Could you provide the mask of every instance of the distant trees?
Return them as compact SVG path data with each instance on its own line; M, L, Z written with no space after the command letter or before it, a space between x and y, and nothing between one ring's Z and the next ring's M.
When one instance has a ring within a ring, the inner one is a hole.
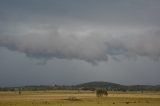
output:
M97 97L102 97L103 95L107 96L108 94L107 89L101 88L102 89L97 89L96 92Z

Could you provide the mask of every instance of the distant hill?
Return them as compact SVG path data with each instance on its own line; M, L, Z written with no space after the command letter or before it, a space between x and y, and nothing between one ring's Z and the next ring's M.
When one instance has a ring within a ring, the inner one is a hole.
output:
M127 91L127 90L131 91L135 91L150 90L160 90L160 85L155 86L149 85L130 85L132 86L122 85L118 84L109 82L97 81L93 82L89 82L81 84L76 85L76 87L81 88L85 90L89 90L89 89L93 90L99 88L105 88L109 90L118 91Z
M76 85L68 86L70 85L65 86L67 85L53 85L55 86L47 85L43 85L35 86L37 85L30 86L14 87L0 87L0 91L7 91L24 90L36 91L41 90L76 90L80 89L85 90L91 90L93 91L97 89L98 88L106 88L107 90L114 91L160 91L160 85L154 85L156 86L150 85L132 85L130 86L118 84L109 82L99 81L95 81L93 82L89 82Z
M113 89L124 88L125 86L119 84L107 82L100 81L96 81L94 82L89 82L76 85L76 87L86 89L91 89L102 88Z

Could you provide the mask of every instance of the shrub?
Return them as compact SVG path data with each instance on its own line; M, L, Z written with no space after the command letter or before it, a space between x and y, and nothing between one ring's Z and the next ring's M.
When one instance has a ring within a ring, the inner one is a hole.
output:
M107 96L108 94L107 90L102 88L101 89L97 89L96 92L97 97L100 97L104 95Z

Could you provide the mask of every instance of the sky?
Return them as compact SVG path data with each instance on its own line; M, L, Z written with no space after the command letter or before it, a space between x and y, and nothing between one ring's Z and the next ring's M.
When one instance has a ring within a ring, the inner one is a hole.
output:
M61 85L71 85L93 81L101 81L112 82L127 85L137 85L141 84L158 85L160 84L160 13L160 0L0 0L0 87L9 86L40 85L52 85L56 84Z

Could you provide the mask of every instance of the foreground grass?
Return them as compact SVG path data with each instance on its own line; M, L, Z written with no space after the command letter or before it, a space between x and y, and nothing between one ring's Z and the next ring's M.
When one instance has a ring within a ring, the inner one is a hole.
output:
M36 92L26 91L21 93L23 94L19 96L17 92L0 92L0 106L107 106L145 106L160 106L160 92L146 92L142 94L138 92L125 92L127 93L121 92L109 92L109 96L108 97L104 97L98 98L96 97L94 92L90 92L80 91L82 92L74 91L40 91ZM76 100L70 100L67 98L73 96L79 98Z

